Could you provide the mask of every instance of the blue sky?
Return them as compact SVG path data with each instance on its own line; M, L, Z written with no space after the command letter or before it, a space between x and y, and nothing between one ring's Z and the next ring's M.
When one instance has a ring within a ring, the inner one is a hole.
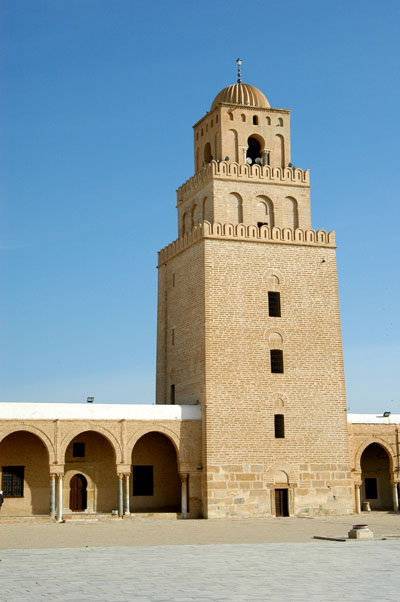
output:
M83 402L89 394L99 402L154 403L156 331L156 252L177 237L175 189L193 174L192 125L206 112L218 91L235 80L235 58L243 58L243 80L260 88L274 107L292 109L292 161L296 166L311 169L313 227L336 230L342 324L348 404L352 412L400 411L398 373L400 356L398 239L400 217L398 184L399 90L399 49L400 4L395 1L259 1L217 0L198 3L184 1L143 3L132 0L3 0L0 5L2 35L1 172L0 241L1 260L0 401Z

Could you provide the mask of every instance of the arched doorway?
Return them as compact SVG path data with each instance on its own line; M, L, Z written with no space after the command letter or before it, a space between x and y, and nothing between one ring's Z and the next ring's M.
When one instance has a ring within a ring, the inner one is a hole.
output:
M382 446L377 443L372 443L366 447L361 456L362 483L361 490L361 502L369 502L372 510L391 510L393 506L390 465L390 461L388 453Z
M174 445L168 437L158 432L151 432L141 437L135 445L132 454L132 482L130 499L132 512L181 512L181 483L178 471L177 457Z
M27 431L17 431L6 436L0 443L0 468L1 474L0 487L4 492L4 503L2 509L2 515L17 516L44 515L49 513L50 495L49 462L48 451L43 441L37 436Z
M66 448L65 459L64 496L63 506L73 512L87 511L89 513L108 513L118 508L118 480L116 470L115 454L113 447L106 437L96 431L85 431L75 436Z
M72 478L70 482L70 500L69 504L71 511L80 512L86 510L87 506L87 479L81 474L75 474Z

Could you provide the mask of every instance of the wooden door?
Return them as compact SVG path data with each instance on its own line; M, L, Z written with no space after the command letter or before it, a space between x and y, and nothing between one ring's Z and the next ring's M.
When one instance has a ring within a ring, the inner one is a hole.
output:
M71 511L77 512L86 510L87 506L87 481L85 477L81 474L77 474L72 477L70 484L70 507Z
M275 508L277 517L285 517L289 516L288 505L288 489L275 489Z

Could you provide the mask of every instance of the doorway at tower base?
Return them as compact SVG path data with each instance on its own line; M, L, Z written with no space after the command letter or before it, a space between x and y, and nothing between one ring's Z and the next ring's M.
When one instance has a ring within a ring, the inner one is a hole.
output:
M239 517L244 518L270 516L305 516L348 515L354 513L353 489L348 466L334 464L302 465L297 469L286 463L272 465L266 469L263 464L224 465L207 467L207 497L204 501L204 517L209 518Z

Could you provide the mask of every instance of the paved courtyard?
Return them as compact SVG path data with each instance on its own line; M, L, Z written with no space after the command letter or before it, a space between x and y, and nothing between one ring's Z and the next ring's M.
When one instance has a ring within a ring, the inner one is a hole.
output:
M312 539L313 534L344 536L356 517L332 517L327 519L276 519L237 521L127 521L103 524L72 523L63 525L47 524L0 524L0 588L0 602L42 601L59 602L96 602L229 601L281 601L356 602L361 601L398 602L400 589L400 540L361 542L324 541ZM375 515L368 516L368 522L377 535L400 535L400 515ZM158 545L167 536L172 545ZM286 542L273 543L280 533ZM213 543L213 534L222 542L232 543ZM147 531L148 545L142 544ZM117 538L123 541L120 545L114 545ZM126 532L131 544L123 536Z

